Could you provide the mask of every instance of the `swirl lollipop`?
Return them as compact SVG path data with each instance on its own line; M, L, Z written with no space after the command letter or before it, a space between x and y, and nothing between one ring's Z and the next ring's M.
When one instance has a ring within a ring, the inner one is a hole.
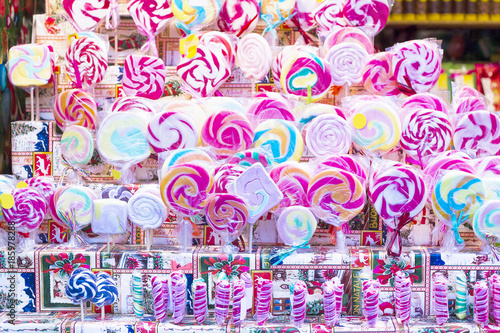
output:
M170 154L165 160L163 164L161 174L164 175L171 168L176 165L187 163L204 163L207 165L212 165L214 162L212 158L204 151L200 149L177 149Z
M66 128L61 138L61 155L72 165L85 165L89 163L94 153L94 144L91 132L87 128L80 126L74 125Z
M389 52L382 52L371 55L363 70L363 84L367 91L375 95L388 96L400 95L400 91L398 88L398 84L394 76L392 63L393 53Z
M247 223L249 213L244 201L238 196L231 194L215 194L207 200L205 214L207 222L225 241L224 252L230 253L235 251L234 247L230 244L241 234Z
M118 290L116 282L112 277L112 276L105 272L98 272L96 276L96 285L97 287L96 294L92 300L95 306L101 308L101 319L104 319L104 306L111 305L117 301L118 297Z
M299 121L301 125L305 125L309 123L319 115L328 114L334 114L346 120L345 111L340 108L333 106L324 104L316 103L312 103L307 106L303 111L300 117Z
M251 33L242 38L238 43L237 52L237 61L246 78L252 80L252 84L255 85L255 82L262 80L269 71L271 66L272 54L271 49L267 41L261 36L255 33ZM255 91L254 86L251 91Z
M71 90L67 90L59 94L55 103L53 111L56 122L59 127L64 130L67 126L76 125L85 127L91 130L95 130L97 125L97 106L93 97L82 90L76 89Z
M370 55L374 54L375 50L372 39L365 33L361 29L353 27L348 27L340 28L336 27L323 42L323 54L327 54L330 49L336 45L345 42L352 42L358 44L364 48Z
M357 43L351 42L342 42L331 47L325 57L326 60L330 67L332 78L332 83L337 86L343 86L345 85L350 86L354 84L361 83L363 79L363 71L370 55L363 46Z
M111 1L107 0L62 0L61 4L67 15L62 15L75 27L77 31L84 31L93 30L99 26L108 14Z
M158 153L170 150L189 148L194 148L198 142L198 129L195 121L190 115L179 112L171 111L165 111L154 116L150 121L148 127L147 138L154 151Z
M458 98L453 100L452 105L451 105L453 113L457 114L468 113L476 111L487 111L487 107L485 102L483 99L475 97L464 97Z
M295 121L295 117L292 110L290 105L285 101L271 97L266 97L262 98L256 98L251 101L247 110L248 115L255 116L259 122L269 119L281 119L291 121Z
M305 139L309 152L316 157L324 157L331 154L347 154L352 145L352 132L346 120L334 114L325 114L317 117L307 126Z
M281 163L287 161L299 161L302 156L304 145L302 137L298 129L290 121L279 120L267 120L262 123L256 128L253 146L256 147L269 147L276 163Z
M314 10L313 14L315 21L319 24L318 33L320 36L325 34L331 31L336 27L346 27L348 23L344 16L343 11L346 1L344 0L340 1L334 0L325 0Z
M415 111L406 117L403 126L403 130L400 141L402 147L411 158L411 162L416 162L419 166L424 166L423 158L436 153L441 153L448 149L451 141L451 125L445 113L431 110L420 109Z
M167 219L168 212L161 198L159 189L157 187L153 188L140 188L132 197L128 202L127 210L130 221L145 230L154 229L160 227L162 223Z
M430 93L419 93L408 97L404 103L402 107L405 111L409 111L415 109L425 109L429 110L440 111L448 115L448 108L446 102L441 98L437 96Z
M282 193L284 198L279 204L277 208L278 212L288 207L303 206L308 206L307 195L307 190L311 176L307 169L303 165L296 162L284 162L273 168L270 173L271 178Z
M10 208L3 208L4 218L8 224L14 226L15 230L21 232L31 232L37 229L41 225L47 210L47 205L42 195L34 189L30 188L17 188L12 191L14 205Z
M319 168L322 169L331 168L335 168L346 171L352 173L357 176L360 181L364 186L367 182L367 172L363 165L358 162L352 155L333 155L326 158L320 162Z
M75 212L76 225L72 226L62 222L66 228L70 229L74 228L73 232L79 230L91 223L93 214L93 200L97 199L96 195L89 188L82 186L72 186L64 190L58 197L56 205L57 215L61 221L65 221L66 215L73 209Z
M238 177L240 175L245 171L240 165L228 164L222 164L215 169L214 174L214 193L228 193L228 188Z
M162 97L165 86L166 69L163 61L156 57L134 55L130 55L125 59L123 80L122 81L124 93L128 96L135 96L142 97L154 100L158 99Z
M173 16L172 10L170 7L169 1L165 0L133 0L128 3L127 8L139 31L139 33L147 37L147 42L141 47L141 52L144 53L150 50L154 56L158 57L158 53L156 46L155 36L162 32L168 25L170 20Z
M214 23L218 16L221 5L220 1L216 0L207 0L202 2L194 0L173 0L171 3L173 14L177 20L176 24L178 28L182 29L186 35L190 35L193 30L197 31L210 24Z
M296 0L261 0L260 3L260 16L262 20L267 24L266 28L263 33L270 31L277 40L277 35L275 29L289 18L289 17L293 12L295 5Z
M116 99L111 108L111 112L140 112L155 113L154 108L151 104L149 100L145 98L133 96L128 96L122 97Z
M500 226L499 222L500 212L500 200L490 200L492 201L487 201L478 209L474 215L473 220L473 228L476 235L479 239L491 245L492 249L495 248L494 252L497 256L498 250L496 250L495 245L500 237Z
M260 11L259 6L259 0L225 0L222 5L217 22L218 27L222 31L239 37L252 32L258 24Z
M317 220L308 208L298 206L286 208L279 216L277 224L277 229L280 237L284 244L289 246L296 247L307 244L312 237L317 227Z
M53 179L50 177L39 176L37 177L30 178L25 181L28 186L29 187L39 192L39 193L44 199L47 204L47 210L48 212L48 207L51 198L55 191L55 187L53 183ZM10 193L15 187L15 183L10 179L4 176L0 176L0 194L6 192ZM1 209L0 211L0 218L1 216Z
M107 70L108 66L106 51L101 48L97 41L91 38L83 37L85 38L78 38L72 41L65 57L65 64L66 72L70 80L75 84L77 88L85 88L93 86L102 81Z
M89 269L83 268L76 268L71 274L66 284L65 290L66 296L72 300L76 304L80 303L81 307L81 318L84 322L84 303L92 300L96 296L97 292L96 277Z
M266 168L271 165L271 161L268 155L264 152L260 151L256 149L251 149L237 153L228 159L227 162L229 164L237 164L244 167L249 167L256 163L260 163Z
M371 0L367 1L353 0L348 0L345 5L343 11L345 18L349 21L350 25L361 28L368 36L374 36L382 30L385 26L389 16L390 8L387 0Z
M375 171L371 178L368 195L371 202L378 214L383 218L385 223L395 232L387 246L388 255L400 256L402 248L402 242L400 234L400 230L407 224L411 222L411 219L420 213L424 207L427 199L427 191L424 181L415 169L399 164L392 166L392 167Z
M467 114L460 120L455 129L453 136L454 147L459 150L471 154L476 157L485 157L495 155L500 149L500 120L495 114L485 111L478 111Z
M470 220L479 208L485 199L486 195L486 188L484 183L476 176L460 171L448 171L436 184L432 196L432 206L435 213L439 220L451 228L443 240L443 247L449 250L453 250L456 246L463 247L464 240L461 237L458 230L460 225Z

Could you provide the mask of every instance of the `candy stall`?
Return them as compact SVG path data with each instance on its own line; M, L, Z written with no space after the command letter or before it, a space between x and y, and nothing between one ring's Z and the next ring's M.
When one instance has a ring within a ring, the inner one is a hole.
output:
M466 80L449 82L441 40L436 38L412 39L380 50L374 40L401 4L385 0L183 0L45 0L45 13L33 16L32 43L13 46L8 50L8 80L25 94L30 119L10 122L12 173L0 175L0 332L223 332L233 333L420 332L500 332L500 203L500 121L492 96Z

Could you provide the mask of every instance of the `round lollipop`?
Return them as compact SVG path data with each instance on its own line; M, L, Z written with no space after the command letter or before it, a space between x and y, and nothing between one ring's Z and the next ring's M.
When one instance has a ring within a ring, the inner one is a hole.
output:
M108 273L104 272L98 272L96 276L96 288L97 286L96 294L92 301L96 307L101 308L101 320L103 320L105 316L105 306L111 305L117 301L118 297L118 290L116 282Z
M348 0L345 5L343 11L345 18L349 21L350 25L361 28L368 36L374 36L382 30L385 26L389 16L390 10L389 4L387 0L371 0L367 1L355 0Z
M320 163L319 168L322 169L331 168L335 168L346 171L352 173L357 176L361 183L365 186L367 182L367 172L363 165L362 165L351 155L333 155L323 159Z
M375 95L388 96L400 95L400 91L398 88L398 84L394 76L392 63L393 53L389 52L381 52L371 55L363 70L363 84L367 91Z
M135 96L147 98L152 100L156 100L162 97L165 87L166 69L163 61L157 57L144 56L138 55L129 55L125 60L122 84L124 93L128 96Z
M344 7L347 1L344 0L340 1L334 0L325 0L314 10L313 14L315 21L319 24L318 33L319 36L323 36L330 32L336 27L345 27L349 25L349 22L345 18L343 12Z
M232 194L214 194L207 200L205 214L207 222L224 240L227 244L223 247L224 253L232 253L236 251L235 247L230 244L239 237L243 231L247 223L249 213L244 201L236 195Z
M149 187L147 188L141 188L137 191L134 194L128 202L127 210L130 221L145 230L159 228L166 219L168 215L168 212L161 198L159 188L153 189Z
M351 42L342 42L331 47L325 57L326 60L330 67L332 78L332 83L337 86L343 86L345 85L350 86L354 84L361 83L363 79L363 71L370 55L363 46L357 43Z
M271 97L265 97L261 98L255 98L251 101L247 110L248 115L255 116L259 122L269 119L281 119L291 121L295 121L295 117L292 110L291 106L285 101Z
M66 73L71 81L75 84L77 88L85 88L93 86L102 81L107 70L108 66L106 51L101 48L98 42L91 38L75 38L71 43L65 58L65 65Z
M96 296L97 292L96 277L89 269L83 268L76 268L71 274L66 284L65 290L66 296L76 304L80 303L81 307L81 318L84 322L84 303L92 300Z
M80 186L72 186L65 189L58 197L56 204L57 215L63 225L74 232L79 230L91 223L93 215L93 200L97 199L96 195L88 187ZM74 210L75 214L75 225L67 224L67 214Z
M481 205L474 215L473 220L473 228L476 235L479 239L492 245L493 247L500 237L500 225L499 221L500 213L500 200L490 200L492 201L487 201Z
M324 114L314 118L307 127L305 139L309 152L316 157L324 157L331 154L347 154L352 145L352 132L346 120L334 114Z
M149 100L145 98L133 96L129 96L125 97L121 97L116 99L111 108L111 112L143 112L154 113L154 107L151 105Z
M418 93L420 94L415 94L408 97L404 103L402 107L405 110L409 111L415 109L425 109L429 110L440 111L448 115L448 108L446 102L441 98L437 96L430 93Z
M107 0L88 1L68 0L62 0L61 4L66 14L62 14L75 28L78 31L87 31L96 29L106 17L108 13L111 1Z
M276 163L280 163L292 160L299 161L302 156L304 145L302 137L298 129L291 122L282 120L266 120L256 128L253 146L256 147L268 147L272 154Z
M245 170L241 166L237 164L222 164L215 169L214 174L214 193L228 193L228 187L231 186L238 176L242 174Z
M496 177L500 175L500 156L490 156L492 157L487 157L479 160L475 167L477 175L481 177Z
M61 155L72 165L85 165L89 163L94 153L94 141L91 132L87 128L80 126L74 125L65 129L65 130L61 138Z
M423 210L427 199L427 190L423 179L415 169L401 164L397 164L388 168L381 166L380 170L377 169L370 180L368 195L371 202L378 214L383 218L385 223L394 231L392 238L388 244L387 249L389 255L400 256L402 249L402 242L400 233L401 229Z
M251 33L242 38L239 42L237 48L237 60L239 66L244 73L246 78L251 80L254 86L256 81L262 80L269 71L270 67L271 67L272 53L271 49L267 41L261 36L255 33ZM252 92L255 92L255 87L252 87Z
M227 34L222 32L216 31L210 31L208 32L204 32L199 36L200 44L206 45L211 49L219 49L222 53L228 66L232 70L234 66L236 59L235 42L233 38Z
M172 0L171 5L173 14L177 20L176 24L178 28L182 29L186 35L190 35L192 30L201 30L202 28L215 22L221 8L221 2L218 0L207 0L202 2L195 0Z
M460 171L448 171L436 184L432 196L432 205L434 212L441 222L447 225L450 229L443 240L443 247L448 250L453 250L457 247L462 248L464 242L459 233L459 226L466 222L470 221L485 199L487 190L484 183L476 176Z
M336 27L328 36L323 43L323 54L326 55L331 48L336 45L345 42L352 42L358 44L363 47L366 51L370 55L374 54L375 50L372 39L365 33L361 29L353 27L346 27L342 28Z
M78 89L71 90L67 90L59 94L55 103L53 111L55 120L58 126L64 130L67 126L76 125L85 127L91 130L95 130L97 126L97 106L93 97L82 90Z
M25 181L27 185L31 188L37 190L44 199L47 204L47 210L49 209L48 206L50 202L51 197L55 191L55 187L53 183L53 179L50 177L39 176L37 177L30 178ZM10 179L4 179L5 176L0 176L0 194L4 192L10 193L15 187L15 183Z
M296 162L284 162L273 168L269 175L282 193L284 198L277 207L278 212L288 207L304 206L308 206L309 204L307 200L307 191L311 175L303 165Z
M280 237L284 244L289 246L296 247L307 244L312 237L317 227L317 220L308 208L298 206L286 208L279 216L277 224L277 229Z
M478 111L469 113L460 120L455 129L453 136L453 140L455 148L476 157L485 157L495 155L500 149L500 120L495 114L485 111Z
M4 217L9 226L13 226L16 231L25 233L35 231L42 223L47 210L47 205L43 196L37 190L27 187L29 188L17 188L12 191L12 195L14 200L14 205L10 208L3 208Z
M166 159L163 164L161 172L162 176L172 167L179 164L190 163L204 163L210 165L214 163L213 159L204 151L200 149L177 149L170 154Z
M252 32L258 24L260 11L259 6L259 0L224 0L220 11L217 23L220 30L239 37Z
M159 153L164 151L187 148L191 148L196 146L198 142L198 129L195 121L190 115L179 112L171 111L167 111L155 115L149 122L147 134L147 138L151 146L155 152Z

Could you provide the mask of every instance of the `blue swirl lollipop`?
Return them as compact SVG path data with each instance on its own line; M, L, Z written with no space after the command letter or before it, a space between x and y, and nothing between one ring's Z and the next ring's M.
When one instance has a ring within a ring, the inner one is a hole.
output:
M104 306L113 304L117 300L118 296L118 291L116 283L114 279L107 273L103 272L99 272L96 276L97 282L97 292L95 296L92 301L96 307L103 308Z
M66 294L75 304L92 300L96 295L97 291L96 280L96 276L88 269L82 268L78 268L73 271L66 285Z

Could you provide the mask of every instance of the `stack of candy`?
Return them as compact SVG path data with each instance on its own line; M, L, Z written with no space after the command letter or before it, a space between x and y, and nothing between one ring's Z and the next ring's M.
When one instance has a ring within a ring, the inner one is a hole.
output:
M297 281L291 289L293 294L291 303L292 305L292 309L291 314L292 322L299 327L304 324L306 312L306 302L307 288L306 284L302 281Z
M218 282L216 286L215 301L215 317L218 325L224 325L228 316L229 312L229 308L231 299L231 284L225 279Z
M395 290L396 306L396 316L400 319L402 323L408 323L410 319L411 309L411 297L412 293L411 286L412 288L411 278L406 276L402 271L397 271L395 278L395 284L396 292Z
M436 317L436 321L438 325L443 325L447 321L449 316L448 309L448 298L447 294L448 288L448 281L446 277L441 273L439 272L434 274L433 279L433 288L434 306L434 312Z
M474 321L482 328L489 323L489 292L488 285L487 281L477 281L474 288Z
M379 305L380 285L377 280L368 280L363 282L363 313L365 317L368 327L372 328L376 326L378 315Z

